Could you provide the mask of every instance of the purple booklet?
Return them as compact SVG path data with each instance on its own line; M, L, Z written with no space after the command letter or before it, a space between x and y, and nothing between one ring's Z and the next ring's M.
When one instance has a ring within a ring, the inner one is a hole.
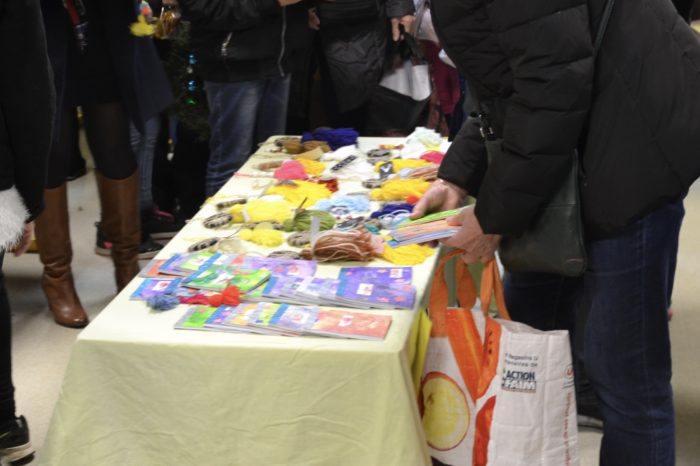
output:
M282 305L275 315L269 320L269 327L276 328L285 332L292 334L300 335L314 324L319 311L319 307L311 306Z
M265 269L276 275L282 275L290 277L302 277L313 276L316 270L316 262L312 261L276 258L272 258L252 256L246 256L241 266L250 269Z
M342 267L338 278L341 280L346 279L370 282L380 284L411 284L412 280L412 267Z
M386 309L412 309L414 305L416 294L416 289L412 285L392 284L388 285L364 281L346 279L340 281L337 292L337 299L342 302L346 302L354 304L362 303L369 308Z

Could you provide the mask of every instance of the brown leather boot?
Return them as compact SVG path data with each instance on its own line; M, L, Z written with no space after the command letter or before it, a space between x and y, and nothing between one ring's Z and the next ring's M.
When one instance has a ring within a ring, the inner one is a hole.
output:
M79 328L88 325L88 317L76 293L71 269L72 253L69 225L66 184L56 188L46 189L44 193L45 209L35 221L35 234L39 251L40 259L44 266L41 283L50 308L57 323L67 327Z
M118 291L122 290L139 272L138 256L140 241L140 214L138 202L138 171L125 179L119 180L108 178L98 173L96 175L102 211L100 225L106 237L113 244L111 254L115 269L115 275Z

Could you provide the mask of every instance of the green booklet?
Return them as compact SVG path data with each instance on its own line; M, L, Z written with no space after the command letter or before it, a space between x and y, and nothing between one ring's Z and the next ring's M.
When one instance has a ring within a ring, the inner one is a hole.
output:
M229 285L234 285L238 287L243 294L256 288L269 279L270 275L270 271L263 269L250 269L228 266L213 266L208 268L202 268L183 282L183 285L193 288L203 289L217 291L224 291Z
M183 316L174 326L175 329L203 330L208 331L213 330L204 326L205 322L209 319L209 317L218 309L214 307L204 306L191 306Z
M460 208L456 209L430 214L417 219L411 220L407 219L399 223L394 229L398 229L415 225L437 221L445 219L459 214L463 210Z

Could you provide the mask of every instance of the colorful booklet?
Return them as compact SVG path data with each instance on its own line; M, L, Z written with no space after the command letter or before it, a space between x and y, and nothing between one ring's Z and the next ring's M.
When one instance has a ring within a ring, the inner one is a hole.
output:
M432 214L413 220L405 220L392 229L389 233L392 238L388 243L391 247L395 247L412 244L427 242L452 236L459 231L460 227L448 224L446 219L460 213L462 209L456 209L448 211L440 212Z
M253 328L249 326L250 322L255 320L259 311L261 303L242 303L236 307L235 311L227 318L225 318L221 324L233 330L247 332L254 332Z
M300 260L277 258L273 258L253 256L246 256L240 266L251 269L265 269L276 275L282 275L290 277L304 277L313 276L316 270L317 265L315 261Z
M261 302L258 306L257 310L249 320L248 325L254 333L258 333L274 335L285 334L283 332L270 326L270 321L277 313L281 308L289 306L285 304L279 304L267 302Z
M161 273L159 269L166 261L165 259L153 259L148 262L144 268L139 272L139 276L145 278L159 278L170 277Z
M350 279L362 281L368 281L383 284L412 284L412 267L344 267L340 269L338 278L341 280L346 279Z
M280 330L292 335L300 335L313 325L319 312L319 308L315 306L304 306L288 305L290 306L281 307L275 315L269 320L269 327Z
M234 306L222 305L217 308L202 325L211 330L226 331L231 332L237 330L224 323L233 318L239 313L239 306Z
M217 308L206 306L192 306L187 310L183 316L174 326L175 329L200 330L210 331L214 329L205 326L205 323L217 309Z
M132 294L129 299L138 300L146 300L154 296L168 293L173 294L180 284L182 280L181 278L175 279L172 278L168 279L146 278Z
M210 263L220 256L220 254L207 251L198 251L200 252L193 253L187 256L185 260L177 266L179 270L190 274L196 272L203 266Z
M412 219L414 220L407 219L399 223L395 228L398 229L417 225L427 223L443 220L457 215L463 210L461 208L445 211L429 214L417 219Z
M340 281L337 292L337 298L342 302L355 304L362 303L368 308L387 309L412 309L414 305L416 294L416 288L410 285L403 285L395 284L387 285L377 284L370 282L346 279Z
M207 268L203 268L196 272L182 283L187 287L219 291L223 291L228 285L234 285L238 287L243 294L256 288L269 279L270 275L269 271L263 269L255 270L236 267L222 266L214 266Z
M305 332L310 334L329 337L374 340L381 340L385 338L392 321L391 316L350 311L330 310L320 310L315 323Z
M184 263L188 258L190 254L175 254L170 258L168 259L160 266L159 271L162 274L168 275L185 276L189 276L191 272L186 272L180 269L180 265Z

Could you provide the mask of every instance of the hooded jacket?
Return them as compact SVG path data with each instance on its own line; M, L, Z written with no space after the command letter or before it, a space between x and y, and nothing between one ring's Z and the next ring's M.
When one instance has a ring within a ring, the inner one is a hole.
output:
M497 136L502 138L504 156L488 166L477 123L468 119L455 139L439 171L440 177L464 187L477 198L476 215L486 233L517 235L527 228L564 177L575 149L581 154L581 194L585 229L591 238L611 234L668 202L680 198L700 173L700 46L696 36L667 0L616 0L598 58L593 58L593 41L606 0L531 0L525 8L518 0L432 0L432 19L445 50L476 90Z
M284 76L289 73L291 61L295 51L303 40L305 31L308 26L307 7L304 1L282 8L276 0L181 0L179 3L183 13L183 18L191 22L191 36L192 45L200 65L199 69L205 80L217 82L237 82Z

